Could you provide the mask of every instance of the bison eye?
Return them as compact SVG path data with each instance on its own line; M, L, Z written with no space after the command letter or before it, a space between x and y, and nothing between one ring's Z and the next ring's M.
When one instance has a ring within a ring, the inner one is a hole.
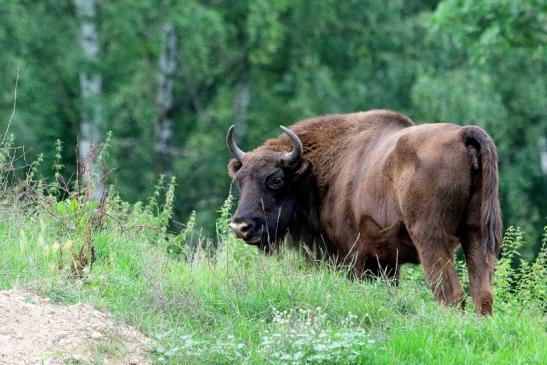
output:
M283 186L283 180L281 177L277 176L277 177L270 178L268 181L268 186L272 189L277 190L282 188Z

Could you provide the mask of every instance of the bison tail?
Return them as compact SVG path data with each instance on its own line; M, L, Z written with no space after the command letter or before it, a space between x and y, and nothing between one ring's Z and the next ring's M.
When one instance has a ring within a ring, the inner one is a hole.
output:
M467 126L463 128L463 138L471 159L472 168L476 170L480 170L481 175L480 186L481 201L480 214L480 223L483 242L486 246L489 252L493 254L497 257L499 255L500 243L502 239L502 219L501 210L498 197L498 156L496 147L490 136L483 130L475 126Z

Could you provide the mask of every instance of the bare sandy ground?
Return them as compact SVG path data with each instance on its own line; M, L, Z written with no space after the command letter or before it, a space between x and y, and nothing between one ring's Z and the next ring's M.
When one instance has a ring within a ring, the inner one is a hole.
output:
M0 364L152 364L146 350L151 342L139 331L116 320L109 315L99 311L86 304L62 305L52 303L47 299L24 290L0 291Z

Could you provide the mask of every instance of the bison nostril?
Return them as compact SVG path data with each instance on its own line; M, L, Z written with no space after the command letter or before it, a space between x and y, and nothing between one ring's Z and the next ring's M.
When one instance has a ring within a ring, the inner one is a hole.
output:
M236 234L236 236L243 236L251 230L252 226L248 223L239 221L240 222L235 221L231 221L233 222L230 222L230 226L234 231Z

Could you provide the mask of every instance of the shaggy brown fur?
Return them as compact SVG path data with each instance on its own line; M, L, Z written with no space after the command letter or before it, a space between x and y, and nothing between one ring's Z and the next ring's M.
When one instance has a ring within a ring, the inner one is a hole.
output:
M454 249L461 243L466 257L470 280L470 291L477 313L491 314L493 302L491 280L501 238L502 224L498 196L497 152L493 141L483 130L474 126L463 127L447 123L415 125L408 117L386 109L364 112L316 117L296 123L290 129L299 136L304 148L301 161L289 167L280 166L281 156L292 149L292 143L285 134L270 140L245 156L243 162L231 160L228 171L241 185L241 197L234 221L242 221L252 216L268 235L267 243L280 241L287 231L294 241L322 245L330 256L354 263L358 274L369 272L377 275L380 270L397 279L400 264L421 263L431 290L438 301L451 305L463 305L464 292L457 278L453 256ZM283 188L268 189L273 175L284 180ZM274 240L271 233L276 215L278 221Z

